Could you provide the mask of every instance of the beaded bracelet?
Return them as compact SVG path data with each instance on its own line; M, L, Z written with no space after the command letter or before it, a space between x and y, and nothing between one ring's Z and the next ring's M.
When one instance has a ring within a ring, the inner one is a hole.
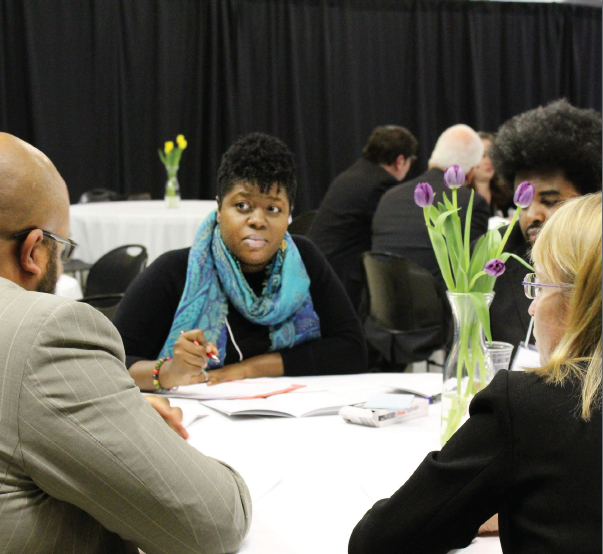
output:
M153 384L156 391L162 392L166 392L172 389L166 389L162 387L159 382L159 374L160 368L165 361L171 360L171 357L164 358L160 358L156 363L152 373L153 377Z

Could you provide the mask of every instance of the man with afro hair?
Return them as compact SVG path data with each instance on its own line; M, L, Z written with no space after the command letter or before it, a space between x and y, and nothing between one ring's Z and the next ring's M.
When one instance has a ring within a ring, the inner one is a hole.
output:
M580 109L569 104L564 98L513 117L501 126L489 153L495 169L511 187L516 188L521 182L528 181L535 186L535 194L531 205L520 212L519 225L512 232L505 249L530 262L530 250L542 225L563 202L573 197L601 191L602 159L602 125L601 114L591 109ZM491 308L491 327L493 340L508 342L515 346L526 337L530 321L528 310L531 301L526 297L520 284L528 270L516 260L511 258L507 261L505 273L498 278L494 287L495 295Z

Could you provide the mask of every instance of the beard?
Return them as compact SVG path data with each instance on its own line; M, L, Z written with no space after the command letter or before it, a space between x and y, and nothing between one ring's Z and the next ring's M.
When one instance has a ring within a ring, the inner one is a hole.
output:
M543 225L543 223L539 221L536 221L529 225L526 229L524 233L524 237L529 244L533 245L535 241L537 236L541 229Z
M45 272L38 284L35 291L45 293L54 294L59 276L57 258L57 243L51 240L48 247L48 260Z

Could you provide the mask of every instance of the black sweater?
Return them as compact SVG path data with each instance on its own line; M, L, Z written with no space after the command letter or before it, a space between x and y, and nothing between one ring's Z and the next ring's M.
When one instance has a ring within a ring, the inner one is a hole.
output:
M353 530L349 545L349 554L446 554L450 549L466 547L476 534L479 526L498 512L502 552L513 554L600 554L602 510L601 505L602 472L601 457L601 410L596 410L589 422L578 419L580 390L568 383L563 387L548 385L535 374L501 370L486 388L475 397L470 406L470 417L440 452L431 452L410 478L391 498L377 502Z
M360 323L342 286L324 257L310 241L298 236L293 236L311 281L310 292L315 310L320 320L321 339L294 346L280 351L283 359L285 375L314 375L359 373L367 370L366 347ZM140 360L156 360L171 328L174 317L185 287L190 247L165 253L153 262L129 287L118 309L114 322L122 337L125 349L127 367ZM249 321L239 313L229 300L228 321L236 341L245 359L269 352L270 343L269 328ZM255 294L260 294L265 274L261 273L245 275ZM240 361L238 353L228 336L224 366Z

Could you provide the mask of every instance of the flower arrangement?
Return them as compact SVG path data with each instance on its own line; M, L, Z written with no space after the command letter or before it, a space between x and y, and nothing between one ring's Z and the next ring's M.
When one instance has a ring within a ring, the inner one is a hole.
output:
M462 228L457 201L457 189L465 184L465 174L459 166L452 165L445 172L444 178L447 186L453 192L451 201L444 192L442 201L434 205L434 191L428 183L420 183L415 187L414 196L416 204L422 208L431 243L455 313L455 342L444 369L443 418L442 443L446 442L458 427L466 415L469 401L477 391L477 387L482 388L486 385L487 372L484 349L479 346L483 341L481 334L482 327L488 341L492 342L490 327L489 304L493 297L492 292L496 278L505 272L505 262L512 256L532 270L524 260L512 253L504 252L504 248L521 210L531 204L534 194L534 187L528 182L521 183L515 192L514 201L517 209L503 237L499 231L502 225L490 230L478 240L472 252L470 242L471 219L474 195L472 190L465 219L464 232ZM448 405L444 405L447 390L447 368L449 374L455 372L456 382L448 385L453 391L447 400ZM458 303L455 308L453 300Z
M165 199L167 207L172 208L178 207L180 197L179 184L177 178L177 174L182 153L187 146L187 141L183 135L179 134L176 138L177 145L175 148L173 140L165 142L163 151L160 149L158 150L159 156L166 169L168 177L165 192Z
M185 138L181 133L176 138L177 147L175 147L173 141L166 141L164 147L163 151L160 149L158 150L159 156L166 169L169 178L176 177L183 150L187 148L187 142Z

